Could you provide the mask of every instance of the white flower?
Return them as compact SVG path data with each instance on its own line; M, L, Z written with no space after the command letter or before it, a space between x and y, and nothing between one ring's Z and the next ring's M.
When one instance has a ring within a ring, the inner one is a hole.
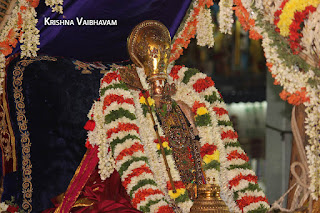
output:
M7 210L9 206L10 205L8 205L3 202L1 202L0 205L0 212L3 212Z

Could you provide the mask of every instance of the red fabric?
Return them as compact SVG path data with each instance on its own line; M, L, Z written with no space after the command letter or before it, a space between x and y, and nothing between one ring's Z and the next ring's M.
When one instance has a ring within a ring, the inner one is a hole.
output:
M121 183L120 176L116 170L107 180L103 181L100 178L97 167L95 168L86 184L81 193L78 199L85 198L95 201L96 202L92 206L72 208L70 212L75 213L93 213L104 212L135 213L140 212L132 207L130 202L130 198L127 194L125 189ZM42 213L54 212L55 208L46 210ZM59 204L55 204L57 208Z

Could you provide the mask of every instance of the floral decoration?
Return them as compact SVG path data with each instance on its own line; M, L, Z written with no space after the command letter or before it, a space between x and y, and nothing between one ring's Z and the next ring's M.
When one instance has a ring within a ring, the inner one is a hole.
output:
M156 124L158 127L161 141L175 186L177 192L173 192L160 150L160 145L154 130L150 113L145 112L146 98L152 107L155 101L148 94L142 94L141 91L131 90L122 82L116 66L101 79L100 97L93 105L88 115L89 122L87 126L88 134L87 147L99 146L99 167L101 178L105 180L115 169L119 172L123 184L131 198L134 207L144 212L173 212L176 205L183 212L189 212L192 202L189 198L186 188L182 182L174 161L168 140L165 136L153 109L152 110ZM231 210L237 212L246 212L261 208L266 210L269 206L263 193L257 184L257 178L248 163L248 159L237 140L237 134L233 129L223 102L211 79L195 70L180 66L169 67L169 73L168 83L176 83L177 93L172 97L177 101L182 100L191 108L195 115L196 124L200 139L200 153L203 160L203 169L208 177L214 177L221 188L221 195ZM142 68L136 68L144 90L150 90L150 85L145 81L146 77ZM198 88L199 82L206 82L204 87Z
M11 197L11 200L8 200L0 203L0 212L9 213L22 213L25 212L21 209L19 209L19 207L15 202L15 201L14 197Z
M40 44L39 37L39 31L36 27L38 20L36 17L37 15L35 8L39 5L39 0L18 0L9 15L4 26L1 30L0 35L0 95L3 91L3 82L5 75L5 64L6 56L10 55L15 47L20 41L21 57L32 57L37 56L38 46ZM62 5L64 0L46 0L46 3L49 2ZM59 6L59 10L62 14L62 6Z
M291 104L298 105L303 103L306 107L306 115L305 124L306 133L309 137L306 149L309 170L311 195L316 200L320 195L320 150L319 137L320 127L319 123L320 119L320 112L319 108L320 102L320 98L319 80L320 72L319 67L320 63L319 56L320 44L318 36L320 29L319 25L320 21L320 0L307 1L291 0L265 0L252 2L248 0L235 0L236 10L243 13L235 12L241 21L245 15L245 20L253 19L255 24L250 27L261 36L268 68L275 80L274 84L282 86L283 90L280 94L281 98ZM243 24L244 28L248 28L248 22L240 21ZM226 0L219 3L226 5L230 2ZM231 18L226 15L223 20Z
M172 42L171 49L171 55L169 61L170 63L178 59L183 53L183 48L187 48L190 42L190 39L195 37L197 33L197 41L198 45L203 46L207 45L211 48L214 44L213 29L213 24L211 16L210 8L213 4L213 0L195 0L192 1L185 17L175 35Z
M46 5L51 7L52 8L52 12L56 12L62 14L63 12L63 0L45 0L45 3Z

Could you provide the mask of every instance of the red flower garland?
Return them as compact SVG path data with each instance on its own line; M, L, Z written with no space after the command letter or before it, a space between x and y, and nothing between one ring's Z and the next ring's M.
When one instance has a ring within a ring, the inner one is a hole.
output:
M280 7L274 14L274 25L276 26L275 31L279 33L280 33L280 30L277 26L277 25L280 20L280 16L282 13L282 11L285 5L289 0L284 0L280 6Z
M144 152L144 148L142 144L138 143L133 144L130 148L123 149L119 154L116 159L117 161L121 160L126 156L131 155L129 156L133 155L133 153L140 151Z
M232 139L237 139L238 137L238 136L237 132L231 131L233 130L229 130L226 132L222 132L221 136L223 141L225 139L227 138Z
M228 114L228 111L226 109L218 107L213 107L213 109L217 115L222 116L220 115Z
M160 137L160 138L163 144L163 142L169 142L169 139L167 137L161 136ZM155 138L154 143L159 143L158 139L156 139Z
M122 184L126 189L128 185L131 181L131 180L133 177L141 175L143 173L152 174L152 172L149 167L145 164L140 167L133 169L132 171L125 179L122 183Z
M115 72L110 72L106 74L103 78L102 83L106 82L106 83L110 84L113 80L121 80L120 73L119 75L117 71L113 71Z
M107 95L104 99L103 111L104 110L111 104L111 103L116 102L119 104L126 103L133 105L135 105L134 102L135 101L131 98L124 98L123 95L109 94L111 95Z
M206 155L211 155L217 150L217 146L213 144L211 144L211 145L207 143L203 145L200 149L200 154L202 158Z
M240 173L239 175L235 177L231 180L229 182L229 189L230 189L235 186L239 185L240 181L242 180L246 180L252 182L257 183L258 179L257 176L249 174L250 175L245 175L245 176Z
M308 18L309 14L314 12L315 10L316 12L316 8L311 5L305 8L305 10L301 11L296 11L294 15L294 19L289 28L290 30L289 38L290 46L293 52L293 54L297 54L302 51L302 47L300 44L301 37L303 36L301 32L301 25L304 21L304 20Z
M107 133L107 138L110 138L112 134L117 133L121 131L125 131L136 130L138 134L139 132L139 128L136 124L126 123L119 123L118 127L114 127L114 128L108 130Z
M174 80L180 79L179 78L178 73L180 69L184 67L184 66L175 65L171 70L170 74L169 74L173 79Z
M159 194L163 194L162 191L157 189L158 190L150 189L140 189L136 194L135 192L135 196L131 201L134 208L137 208L137 204L140 203L140 202L145 200L146 198L147 197L151 195Z
M210 87L215 85L211 78L209 77L205 77L207 78L197 80L195 84L193 84L193 87L195 91L199 93Z
M233 151L229 153L228 152L227 158L229 161L233 159L241 159L246 161L247 163L249 160L249 159L247 155L243 153L241 154L237 152L239 151L235 150Z
M174 213L174 210L172 209L173 208L167 205L166 206L162 206L158 209L157 213Z
M236 201L240 209L243 210L243 208L253 203L256 203L260 201L268 202L268 201L265 197L259 196L260 197L249 196L245 196L243 197L239 200Z

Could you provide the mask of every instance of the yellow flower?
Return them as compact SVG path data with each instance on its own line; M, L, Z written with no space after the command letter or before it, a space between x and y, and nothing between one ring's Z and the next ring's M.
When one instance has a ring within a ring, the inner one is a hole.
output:
M208 113L208 110L204 107L199 107L197 110L197 114L199 115L203 115Z
M155 103L154 99L153 99L150 97L148 97L148 102L150 106L154 105Z
M171 149L169 146L168 141L167 143L166 141L162 143L163 148L167 149ZM160 150L160 145L159 142L157 145L157 149Z
M165 148L170 148L168 142L166 142L166 141L162 143L162 146Z
M155 103L154 99L151 98L151 97L147 97L149 98L147 99L150 106L154 105ZM141 96L139 100L141 104L145 104L146 105L147 104L144 96Z
M180 195L184 194L186 190L183 188L179 188L181 189L176 189L176 194L175 192L174 194L172 190L169 190L169 193L168 193L171 198L174 199L178 198Z
M141 96L139 100L141 104L146 104L144 96Z
M288 36L290 32L290 26L293 21L295 12L297 11L301 12L301 11L305 10L306 7L311 6L317 8L320 3L320 0L310 0L306 1L296 0L289 0L285 5L279 18L280 19L277 26L280 30L280 34L283 36Z
M218 161L219 162L220 162L219 157L219 151L217 150L211 155L206 155L203 157L203 161L207 164L214 160Z

